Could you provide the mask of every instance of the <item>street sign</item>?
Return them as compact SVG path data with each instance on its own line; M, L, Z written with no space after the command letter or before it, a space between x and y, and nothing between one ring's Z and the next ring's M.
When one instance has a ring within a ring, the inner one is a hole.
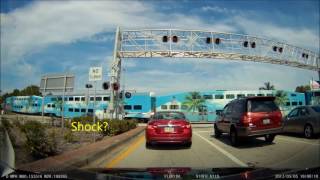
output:
M44 95L47 92L69 92L73 91L74 87L74 75L70 74L58 74L56 75L46 75L42 76L40 84L40 93L41 91Z
M89 74L89 81L97 81L102 80L102 67L90 67Z

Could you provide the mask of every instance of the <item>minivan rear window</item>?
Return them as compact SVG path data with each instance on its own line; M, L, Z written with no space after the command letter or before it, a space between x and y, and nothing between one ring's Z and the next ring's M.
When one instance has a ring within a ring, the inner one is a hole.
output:
M248 103L248 112L270 112L275 111L279 109L277 105L276 105L274 101L270 100L249 100Z

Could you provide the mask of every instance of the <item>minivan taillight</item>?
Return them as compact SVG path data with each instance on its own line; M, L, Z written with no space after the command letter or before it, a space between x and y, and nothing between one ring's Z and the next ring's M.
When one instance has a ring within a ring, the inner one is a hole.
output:
M245 113L241 116L240 123L241 125L247 127L249 126L249 124L251 121L250 113Z

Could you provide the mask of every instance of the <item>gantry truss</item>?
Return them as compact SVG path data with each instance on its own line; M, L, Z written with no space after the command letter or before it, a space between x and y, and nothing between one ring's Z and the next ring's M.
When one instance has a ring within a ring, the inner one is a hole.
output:
M203 58L221 59L230 60L238 60L260 62L290 66L309 70L318 71L320 77L320 63L319 54L306 49L273 40L247 35L208 31L172 29L151 29L129 30L121 30L117 28L114 55L114 60L111 69L112 78L110 82L120 83L121 63L122 58Z

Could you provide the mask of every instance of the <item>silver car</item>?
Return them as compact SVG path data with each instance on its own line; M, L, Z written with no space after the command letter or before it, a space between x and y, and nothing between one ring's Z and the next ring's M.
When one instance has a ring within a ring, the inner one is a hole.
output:
M283 132L298 133L303 133L306 138L311 138L316 134L320 133L320 108L319 104L314 106L300 106L290 111L288 115L284 117L284 123Z

